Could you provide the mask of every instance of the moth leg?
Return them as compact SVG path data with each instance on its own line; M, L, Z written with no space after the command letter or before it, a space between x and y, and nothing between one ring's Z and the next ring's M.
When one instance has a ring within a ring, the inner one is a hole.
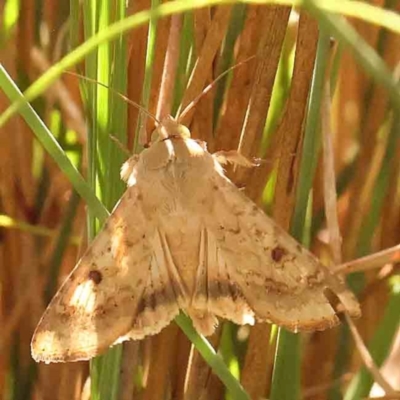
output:
M213 154L214 159L216 159L219 163L223 165L232 164L236 166L241 166L246 168L250 168L258 166L259 165L251 161L246 157L237 151L235 150L231 150L229 151L219 151Z

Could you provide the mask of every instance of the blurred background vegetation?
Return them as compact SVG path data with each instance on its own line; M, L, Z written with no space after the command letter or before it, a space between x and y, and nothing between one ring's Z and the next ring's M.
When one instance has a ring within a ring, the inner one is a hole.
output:
M361 340L355 342L346 323L329 331L295 335L263 323L251 328L224 323L209 341L224 360L223 365L182 316L175 322L157 336L119 346L93 362L38 366L31 358L29 345L34 329L47 303L95 234L107 214L102 204L110 211L124 189L118 174L126 155L110 136L114 136L132 152L139 152L150 138L153 123L114 92L118 91L155 114L173 113L190 103L219 75L241 62L245 62L221 78L184 119L193 136L207 141L209 151L236 149L249 158L261 158L259 167L249 170L227 170L237 185L329 266L377 253L398 244L400 236L400 93L398 87L400 51L400 1L296 1L305 8L292 8L290 1L270 2L280 4L258 5L213 0L208 7L198 1L159 4L159 0L86 0L80 1L0 0L0 111L5 111L40 76L48 72L24 94L35 110L22 104L19 115L0 115L0 398L13 400L38 399L262 399L361 399L370 396L395 396L400 387L400 281L396 250L387 252L372 264L378 268L347 274L349 285L361 300L363 316L355 324L376 365L363 366L368 354L360 357ZM108 87L62 72L67 68ZM369 257L358 262L360 271L372 263ZM193 345L207 358L205 362ZM211 372L211 366L224 382ZM330 13L336 6L339 14Z

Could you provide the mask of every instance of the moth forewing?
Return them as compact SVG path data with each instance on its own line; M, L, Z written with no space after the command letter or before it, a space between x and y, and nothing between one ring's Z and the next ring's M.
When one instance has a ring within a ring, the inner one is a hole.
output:
M32 342L32 355L36 360L47 361L72 361L90 358L105 350L131 328L135 310L137 308L144 290L151 260L151 248L143 238L143 234L146 230L146 221L140 206L131 208L127 204L136 203L139 193L136 186L128 189L107 221L103 229L94 240L82 258L52 300L37 327Z
M292 330L324 329L337 323L338 319L325 294L325 289L328 287L335 292L351 315L356 316L360 314L359 304L339 279L331 274L314 256L294 240L242 193L216 168L210 179L208 200L212 206L211 212L205 213L205 223L209 235L216 244L209 248L214 248L217 255L215 264L228 277L222 281L229 289L232 301L231 316L226 317L226 310L224 317L235 321L233 317L234 305L243 300L248 307L240 307L243 315L246 309L252 310L257 320L273 322ZM213 281L214 293L218 283ZM217 310L215 314L223 316Z
M159 138L147 149L124 164L121 175L129 186L102 230L49 305L37 328L32 341L32 355L38 361L73 361L91 358L115 343L157 333L173 319L181 309L192 317L196 330L205 335L212 334L219 316L239 324L253 323L254 319L276 323L296 331L300 329L324 329L337 323L338 319L324 292L327 287L337 295L350 315L358 316L360 312L358 303L342 282L269 218L226 177L217 159L207 152L205 144L191 139L188 129L168 117L158 129Z

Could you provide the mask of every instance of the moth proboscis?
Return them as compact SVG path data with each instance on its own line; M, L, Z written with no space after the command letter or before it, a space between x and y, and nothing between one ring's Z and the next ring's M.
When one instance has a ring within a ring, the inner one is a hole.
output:
M339 277L334 275L250 200L226 177L217 157L208 152L204 143L191 139L188 129L169 116L156 128L160 138L138 156L131 157L122 167L121 176L129 186L102 229L54 297L36 328L31 346L35 361L58 362L86 360L100 354L114 344L131 339L138 339L158 333L174 319L181 309L190 316L197 331L207 336L213 333L219 317L241 324L253 324L255 320L272 322L291 330L320 330L334 326L339 320L325 293L325 288L333 292L350 315L356 317L361 314L358 302Z

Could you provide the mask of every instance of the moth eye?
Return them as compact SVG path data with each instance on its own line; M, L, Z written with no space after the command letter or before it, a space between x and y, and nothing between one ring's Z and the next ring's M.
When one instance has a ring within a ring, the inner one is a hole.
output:
M91 270L88 275L88 278L92 281L97 285L101 282L103 278L101 273L97 270Z
M286 253L286 250L283 248L279 246L276 246L276 247L272 249L271 254L272 259L276 262L280 262Z
M181 138L185 139L189 139L191 136L190 131L187 127L183 125L179 125L178 128L178 133Z

